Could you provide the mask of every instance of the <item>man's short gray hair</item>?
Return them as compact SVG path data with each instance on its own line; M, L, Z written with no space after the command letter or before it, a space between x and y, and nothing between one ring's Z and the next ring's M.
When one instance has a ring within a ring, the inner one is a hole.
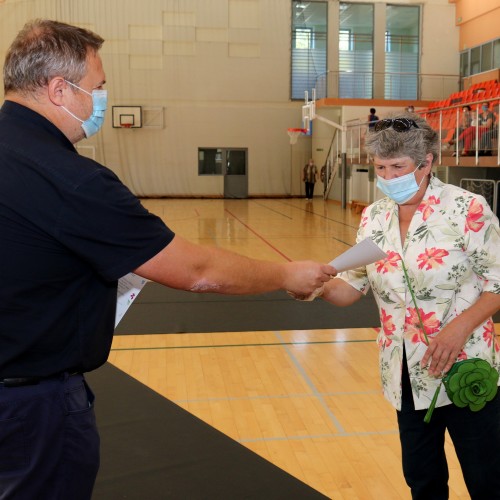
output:
M18 34L11 45L7 53L3 70L4 90L6 94L11 91L27 94L34 93L41 88L47 85L52 78L59 76L77 84L85 75L87 56L93 52L97 53L104 41L100 36L88 30L53 20L35 20L27 23Z

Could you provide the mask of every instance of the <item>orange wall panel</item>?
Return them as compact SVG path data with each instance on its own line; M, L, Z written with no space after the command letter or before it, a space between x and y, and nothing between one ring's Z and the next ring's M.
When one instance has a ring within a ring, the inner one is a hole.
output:
M460 51L482 44L500 37L500 0L456 0L456 23L460 27L459 46Z

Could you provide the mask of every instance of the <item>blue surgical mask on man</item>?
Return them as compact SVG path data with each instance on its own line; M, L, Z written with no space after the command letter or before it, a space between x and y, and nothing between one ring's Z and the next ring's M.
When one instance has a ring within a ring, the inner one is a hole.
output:
M419 185L416 181L415 172L420 167L420 163L414 171L402 176L387 180L379 176L377 179L377 187L387 196L398 204L404 203L411 199L418 191L425 177L424 175Z
M82 123L81 125L87 139L88 138L97 133L103 125L105 112L107 108L107 90L101 89L94 89L91 93L71 82L65 80L66 82L84 92L92 97L93 109L91 116L86 121L79 118L62 105L62 108L74 118Z

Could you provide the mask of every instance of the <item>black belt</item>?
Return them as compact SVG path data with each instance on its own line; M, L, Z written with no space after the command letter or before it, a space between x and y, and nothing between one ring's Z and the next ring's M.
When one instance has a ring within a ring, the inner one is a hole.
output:
M45 380L57 378L61 377L65 375L63 372L62 374L45 377L15 377L0 379L0 386L13 388L14 387L18 387L36 385ZM72 376L78 373L71 373L67 376Z
M5 387L17 387L35 385L39 384L40 381L45 379L38 377L15 377L11 378L5 378L0 380L0 385L3 385Z

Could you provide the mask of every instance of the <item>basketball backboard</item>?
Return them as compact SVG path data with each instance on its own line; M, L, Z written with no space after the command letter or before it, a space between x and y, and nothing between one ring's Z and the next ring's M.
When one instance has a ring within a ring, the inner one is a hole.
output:
M142 128L142 110L141 106L113 106L112 109L113 128Z

